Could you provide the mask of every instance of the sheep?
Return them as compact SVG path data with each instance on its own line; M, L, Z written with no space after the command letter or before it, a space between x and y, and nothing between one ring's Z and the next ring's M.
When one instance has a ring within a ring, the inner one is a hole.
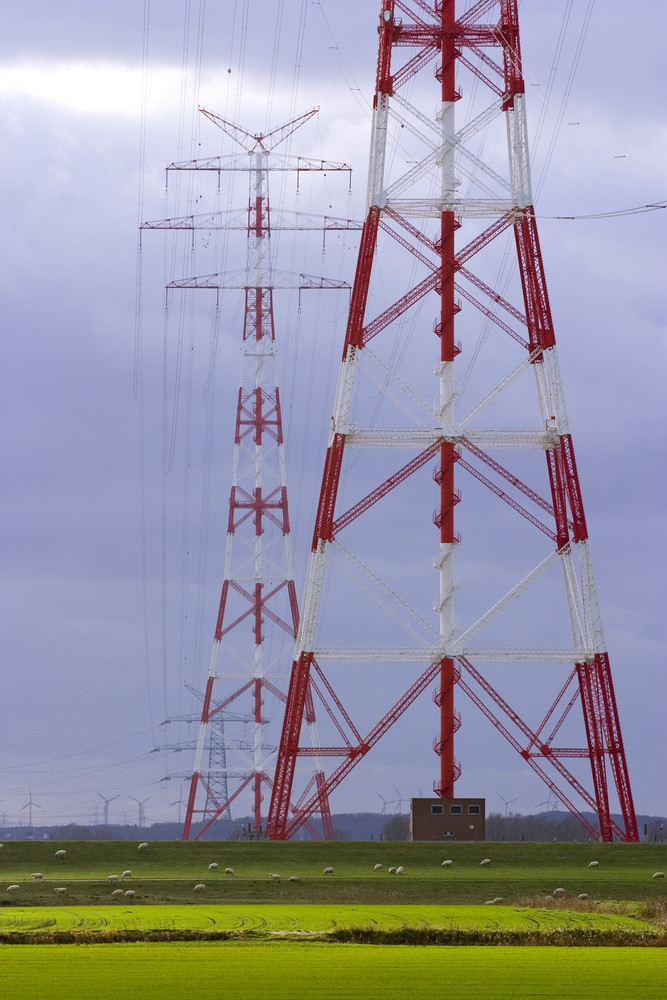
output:
M589 868L599 867L599 861L591 861L588 865Z
M194 887L194 891L197 892L201 892L205 890L206 888L205 884L196 884Z
M55 852L55 857L60 858L65 857L66 855L66 850L62 849L59 850Z
M233 868L229 867L225 867L225 874L228 876L235 876L235 872Z
M269 873L269 878L273 880L278 880L280 879L280 875L276 873Z
M213 863L209 864L208 869L209 871L213 871L217 870L218 866L218 863Z
M487 900L486 902L485 900L485 905L494 905L495 901L496 900Z
M588 900L589 897L587 893L580 893L577 898L580 900L585 901L583 900Z
M20 888L18 884L12 884L7 887L7 891L16 891Z
M39 872L35 873L31 874L32 879L36 880L40 880L43 879L43 874Z
M124 872L123 870L121 877L124 878L128 877L132 877L132 871L130 870L125 870Z
M293 882L298 882L301 880L299 876L294 875L289 877L288 881Z
M143 842L138 845L138 850L142 850L148 848L148 846L149 846L147 842Z
M556 897L564 896L565 894L565 889L563 888L557 888L553 890L553 896Z
M504 902L504 898L502 897L497 897L492 901L497 904Z
M660 871L654 873L652 877L653 879L657 879L664 878L664 872Z
M483 859L480 863L480 866L485 866L491 864L491 859L485 858L487 859Z
M128 890L123 893L124 897L129 898L134 898L136 894L134 890Z
M398 866L396 869L396 874L402 874L404 870L403 866Z
M441 867L447 866L451 866L453 863L453 861L448 859L449 860L445 860L441 863Z
M111 882L115 882L119 881L120 877L120 876L116 874L112 874L108 876L107 877L107 881Z
M62 894L66 894L67 892L67 888L65 887L54 887L53 892L54 890L54 893Z
M374 866L374 871L378 871L382 870L382 864L379 864L379 863Z
M327 867L323 870L323 874L329 874L333 873L334 870L333 867Z
M394 866L392 866L388 869L388 873L391 874L395 874L396 872L396 867Z
M114 890L113 889L112 896L116 897L125 895L124 894L124 890L120 889L122 888L118 888Z

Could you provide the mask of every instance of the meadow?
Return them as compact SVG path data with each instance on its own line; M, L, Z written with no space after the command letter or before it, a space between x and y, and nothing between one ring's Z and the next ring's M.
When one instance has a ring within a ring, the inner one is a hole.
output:
M524 942L653 945L666 940L656 923L628 912L598 912L593 905L587 909L520 907L497 905L482 908L474 906L335 906L324 904L198 904L190 906L160 905L131 906L124 897L117 906L93 906L7 907L0 911L0 943L89 943L145 940L245 940L298 939L377 942L474 943Z
M3 978L22 1000L124 1000L130 996L148 1000L189 1000L194 996L211 996L219 1000L264 1000L268 994L276 1000L396 1000L425 995L438 1000L456 995L459 1000L600 1000L612 997L616 1000L663 1000L667 978L667 950L622 948L511 948L453 947L449 948L353 945L276 943L174 944L135 944L14 948L3 950Z
M652 876L667 867L665 845L594 844L402 843L155 842L140 850L137 842L9 842L0 849L0 944L4 980L20 987L21 1000L86 1000L132 996L177 1000L205 991L216 996L253 1000L269 992L279 1000L340 997L373 1000L424 994L470 998L598 998L662 1000L667 972L667 911L664 880Z
M53 905L55 886L68 889L61 905L110 903L114 886L106 878L130 870L132 875L121 882L136 893L134 904L199 903L194 884L206 884L206 901L231 903L418 904L485 904L487 900L500 897L507 902L548 896L561 887L571 899L584 892L597 901L664 899L666 881L653 879L654 872L667 869L667 845L644 844L430 843L384 842L153 842L143 851L133 841L100 842L7 841L0 851L0 903L16 905ZM402 875L389 874L390 867L403 867ZM20 889L8 894L8 884L18 884ZM43 880L32 880L31 873L43 874ZM234 869L235 876L224 875L227 867ZM218 864L217 871L208 871L210 863ZM55 857L58 850L66 850L65 857ZM590 861L599 861L598 867L589 868ZM326 867L335 869L332 874L323 874ZM487 857L490 865L479 865ZM270 880L270 872L281 876ZM443 868L444 859L453 863Z

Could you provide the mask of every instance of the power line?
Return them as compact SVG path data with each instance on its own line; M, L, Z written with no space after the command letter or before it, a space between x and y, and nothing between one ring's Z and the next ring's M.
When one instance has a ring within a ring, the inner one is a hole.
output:
M563 220L587 220L620 217L641 214L666 208L667 206L667 200L664 201L651 203L631 208L610 211L606 212L576 215L557 215L553 216L545 215L539 215L540 218Z

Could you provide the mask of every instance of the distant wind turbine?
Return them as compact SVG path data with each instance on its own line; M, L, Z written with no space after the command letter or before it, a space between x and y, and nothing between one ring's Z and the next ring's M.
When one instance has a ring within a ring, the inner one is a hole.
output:
M516 801L521 797L515 797L511 799L506 799L499 793L496 794L502 799L505 804L505 816L507 816L508 807L512 802Z
M32 811L33 807L43 809L42 806L33 801L31 788L29 788L29 802L27 803L19 810L20 812L27 808L29 809L29 813L28 824L29 828L32 828Z

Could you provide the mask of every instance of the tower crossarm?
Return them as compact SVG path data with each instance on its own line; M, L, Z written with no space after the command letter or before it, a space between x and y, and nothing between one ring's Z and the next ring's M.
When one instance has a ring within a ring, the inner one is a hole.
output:
M250 156L260 155L267 169L274 173L296 173L298 188L299 174L312 172L321 173L346 173L350 176L352 169L349 164L299 156L288 156L262 152ZM223 173L244 173L253 172L257 168L248 162L248 155L236 154L231 156L202 158L180 163L172 163L166 168L167 178L170 172L187 171L207 172L217 174L219 181Z
M142 230L203 230L248 231L248 210L231 209L212 213L203 213L146 222L141 225ZM290 231L303 230L326 231L357 231L362 229L363 223L357 220L301 212L271 209L271 231Z
M174 280L167 284L167 289L203 289L212 290L257 288L255 270L250 268L235 271ZM261 288L265 289L334 290L349 289L350 285L345 281L324 277L293 273L270 268L262 277Z

